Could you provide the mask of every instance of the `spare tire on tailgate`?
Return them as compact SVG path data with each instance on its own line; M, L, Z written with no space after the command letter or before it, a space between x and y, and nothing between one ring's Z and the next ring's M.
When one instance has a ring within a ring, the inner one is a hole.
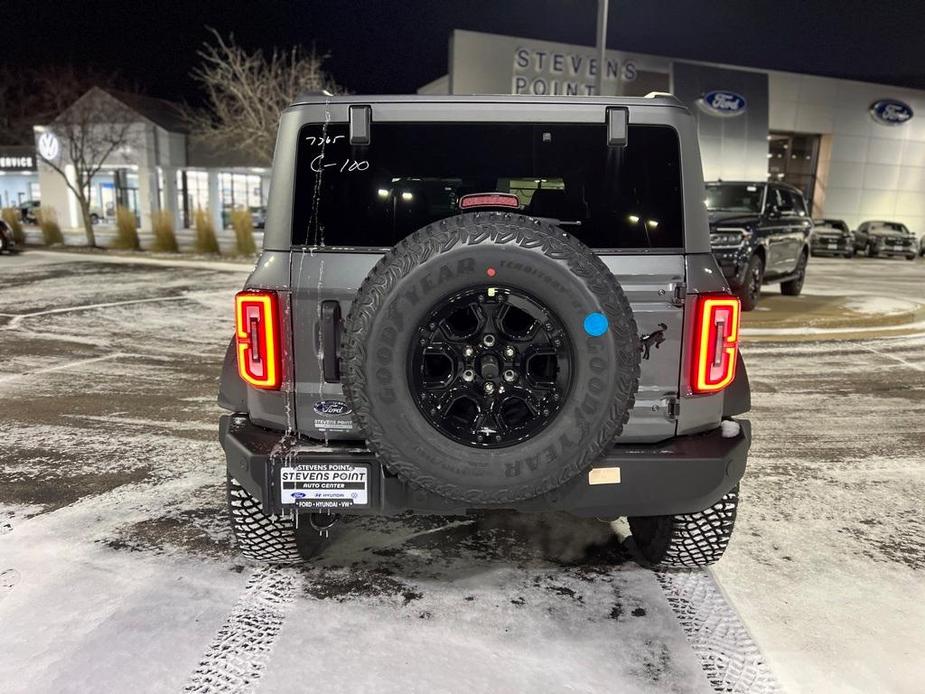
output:
M589 468L622 429L632 407L638 384L640 354L637 328L627 299L615 277L592 251L559 227L528 217L498 212L459 215L427 226L401 241L377 263L359 290L345 323L340 354L344 390L369 446L389 470L405 480L445 497L478 505L495 505L521 501L552 491Z

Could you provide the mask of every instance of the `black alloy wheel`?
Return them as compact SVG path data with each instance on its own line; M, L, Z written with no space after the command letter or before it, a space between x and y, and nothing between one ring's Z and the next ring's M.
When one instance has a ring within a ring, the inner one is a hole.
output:
M460 443L480 448L498 448L522 442L544 430L558 413L570 390L573 354L571 344L560 320L538 301L522 290L498 286L482 286L449 297L438 303L420 326L411 349L409 383L414 401L425 418L438 432Z
M796 296L800 294L804 285L808 260L808 255L804 252L799 260L794 278L788 281L781 283L781 290L782 294L790 296Z
M762 260L759 256L755 255L750 258L746 269L743 283L736 292L741 302L743 311L752 311L757 305L763 281L764 271L764 264Z

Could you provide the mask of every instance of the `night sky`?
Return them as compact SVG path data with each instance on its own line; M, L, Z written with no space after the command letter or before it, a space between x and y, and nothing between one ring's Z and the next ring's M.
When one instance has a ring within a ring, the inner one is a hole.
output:
M197 91L188 74L197 61L196 50L208 36L205 25L234 35L246 47L313 45L331 55L327 66L337 81L356 93L409 93L446 72L448 36L453 27L573 43L594 44L597 0L496 0L445 2L430 0L384 2L324 2L273 0L247 2L122 0L118 2L44 2L40 0L3 0L0 5L0 60L17 65L92 64L104 70L118 70L128 80L153 96L197 102ZM662 0L611 0L608 46L628 51L851 78L925 88L925 2L854 0L831 2L784 0L754 2L746 0L669 2Z

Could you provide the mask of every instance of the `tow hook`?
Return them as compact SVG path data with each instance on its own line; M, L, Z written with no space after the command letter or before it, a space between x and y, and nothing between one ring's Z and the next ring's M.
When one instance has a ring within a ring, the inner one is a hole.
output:
M665 333L668 326L663 323L658 323L658 329L649 334L640 336L640 350L643 354L642 359L647 360L650 358L650 351L653 346L657 349L666 340Z
M327 538L330 530L340 519L340 515L334 514L311 513L308 518L310 526L314 529L323 537Z

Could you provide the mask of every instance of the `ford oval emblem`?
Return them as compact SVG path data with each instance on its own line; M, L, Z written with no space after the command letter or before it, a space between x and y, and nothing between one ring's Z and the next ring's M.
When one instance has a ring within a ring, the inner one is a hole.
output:
M314 407L315 412L321 415L337 416L350 414L353 410L346 402L338 400L323 400L315 402Z
M908 104L894 99L885 99L874 102L871 106L870 111L871 115L877 122L888 125L900 125L910 120L913 116L913 110Z
M745 97L735 92L724 90L714 90L706 93L698 102L704 110L714 115L725 116L733 116L740 115L746 111L747 105L747 101Z

